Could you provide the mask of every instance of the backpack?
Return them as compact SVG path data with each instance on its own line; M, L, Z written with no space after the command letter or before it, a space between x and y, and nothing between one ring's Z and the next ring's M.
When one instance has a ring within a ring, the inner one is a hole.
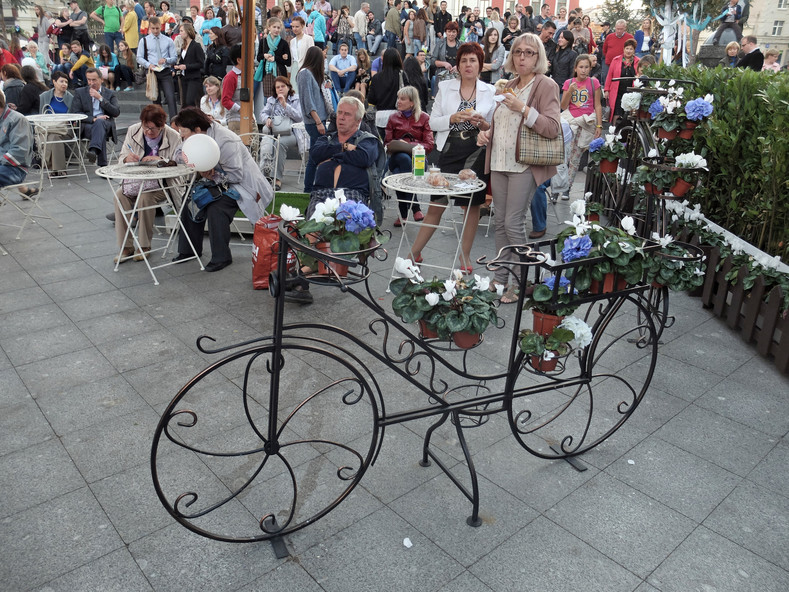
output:
M381 184L386 165L387 158L384 146L379 136L360 130L353 140L348 142L355 145L365 139L372 138L376 140L378 145L378 155L374 166L368 168L367 171L369 186L369 207L373 210L376 220L376 224L380 226L383 221L383 192Z

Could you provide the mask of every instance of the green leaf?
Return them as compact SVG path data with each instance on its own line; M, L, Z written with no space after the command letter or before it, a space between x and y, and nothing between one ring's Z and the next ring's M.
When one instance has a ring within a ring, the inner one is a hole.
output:
M532 295L532 299L536 302L545 302L549 301L552 297L552 291L547 285L543 284L539 284L534 287Z
M452 309L446 316L447 329L452 333L466 331L469 325L469 316L463 313Z
M417 321L423 317L423 311L419 309L413 304L402 309L401 313L401 317L405 323L412 323Z

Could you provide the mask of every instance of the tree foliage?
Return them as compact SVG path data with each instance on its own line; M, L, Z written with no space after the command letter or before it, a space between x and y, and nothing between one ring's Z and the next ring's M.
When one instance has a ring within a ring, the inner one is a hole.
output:
M624 19L628 24L628 31L632 33L637 27L638 13L630 9L630 3L625 0L605 0L601 12L602 20L611 23L612 29L615 22L620 19Z

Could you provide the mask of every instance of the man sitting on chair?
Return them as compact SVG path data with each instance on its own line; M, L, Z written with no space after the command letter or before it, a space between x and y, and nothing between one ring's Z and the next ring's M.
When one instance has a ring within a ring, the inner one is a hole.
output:
M21 184L27 175L27 168L31 165L32 157L32 134L30 124L26 118L18 112L7 107L4 93L0 90L0 187ZM25 195L32 196L37 190L28 189L19 191Z
M99 166L107 166L106 140L110 135L115 143L117 142L115 119L120 113L117 98L114 92L102 86L102 77L100 71L95 68L89 68L86 73L88 86L75 91L71 109L71 113L81 113L88 117L82 121L82 128L83 136L90 139L87 155L88 160L92 163L98 162Z

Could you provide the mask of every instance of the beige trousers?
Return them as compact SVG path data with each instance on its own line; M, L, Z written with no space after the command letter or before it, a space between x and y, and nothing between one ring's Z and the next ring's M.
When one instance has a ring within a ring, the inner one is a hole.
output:
M115 203L115 223L117 242L119 248L122 244L126 248L132 248L134 243L130 232L124 243L127 229L126 221L121 213L118 201L123 205L123 210L130 211L134 205L135 197L128 197L124 195L121 187L115 192L118 199ZM151 239L156 209L138 211L137 235L141 248L151 248ZM161 190L143 192L140 196L138 207L152 206L165 202L165 193Z

